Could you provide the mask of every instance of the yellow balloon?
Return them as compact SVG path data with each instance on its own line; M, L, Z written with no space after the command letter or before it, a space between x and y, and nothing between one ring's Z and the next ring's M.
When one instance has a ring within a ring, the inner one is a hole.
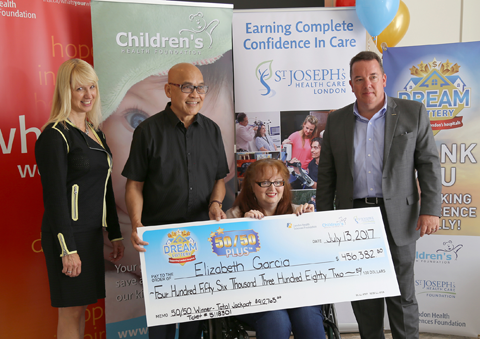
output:
M401 40L404 36L409 27L410 19L410 15L407 7L403 1L400 1L399 8L396 15L390 24L378 35L376 43L379 51L383 53L382 47L382 43L386 43L386 47L393 47L397 45Z

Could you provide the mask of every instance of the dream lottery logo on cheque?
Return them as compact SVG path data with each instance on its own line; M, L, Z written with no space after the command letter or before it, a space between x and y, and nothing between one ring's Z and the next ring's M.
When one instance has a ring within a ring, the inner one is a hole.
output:
M219 256L234 257L247 256L251 253L259 252L261 247L258 233L253 230L238 230L226 231L219 227L217 231L211 233L208 239L212 246L212 251Z
M459 74L460 65L451 63L448 59L444 62L438 61L434 57L433 61L426 63L421 63L409 69L410 73L413 77L409 79L402 91L398 92L398 98L413 100L421 102L425 104L431 123L432 129L435 135L441 130L458 128L463 126L462 116L457 116L463 109L471 107L471 89L467 87Z
M183 265L188 262L196 260L194 253L198 250L197 242L193 238L190 231L183 230L171 231L168 235L167 234L168 239L166 243L163 247L163 253L169 257L169 263Z

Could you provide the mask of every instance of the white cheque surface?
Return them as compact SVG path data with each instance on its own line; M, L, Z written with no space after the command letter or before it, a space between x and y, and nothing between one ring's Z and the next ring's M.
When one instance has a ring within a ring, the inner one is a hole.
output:
M147 321L147 325L151 326L305 306L400 295L379 207L303 214L299 217L292 215L269 217L262 220L246 219L231 219L220 222L201 222L145 227L139 229L139 236L149 243L146 253L140 253Z

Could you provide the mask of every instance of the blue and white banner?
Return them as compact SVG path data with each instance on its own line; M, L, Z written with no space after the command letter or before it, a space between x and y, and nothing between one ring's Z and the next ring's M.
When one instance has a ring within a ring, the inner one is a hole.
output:
M476 337L480 334L480 324L478 320L478 306L480 302L480 294L476 285L480 279L480 270L478 270L478 250L480 242L477 212L480 196L480 178L478 174L479 142L478 126L480 122L480 73L478 66L478 56L480 52L480 42L391 48L384 52L384 66L387 77L386 93L390 96L419 101L425 105L428 113L440 156L442 181L442 214L438 235L422 238L417 245L415 276L416 291L420 312L420 331Z
M234 56L236 112L261 112L330 109L342 107L355 100L349 84L349 62L352 57L365 49L366 39L366 31L358 19L354 9L334 9L313 8L309 9L294 9L274 11L234 11L233 23Z
M142 275L148 326L183 322L312 305L400 295L380 212L378 208L362 209L309 213L298 217L294 215L268 217L261 220L243 218L214 222L200 222L139 228L139 234L148 244L145 252L141 254Z
M234 198L235 157L232 151L234 144L233 127L233 77L231 28L233 5L153 0L92 0L92 27L95 70L99 77L99 86L101 93L103 122L102 127L115 160L112 177L118 215L123 237L129 239L131 232L131 223L125 203L125 190L126 178L120 174L128 157L134 130L144 120L163 110L170 99L165 95L164 87L168 80L167 73L172 66L181 62L194 63L202 72L205 83L209 85L209 92L205 98L201 112L216 123L221 129L230 172L225 179L227 191L223 206L230 206ZM107 339L116 339L129 337L148 338L138 252L127 239L125 256L115 266L106 260L106 292L105 306ZM106 254L112 250L108 248L110 242L106 240Z

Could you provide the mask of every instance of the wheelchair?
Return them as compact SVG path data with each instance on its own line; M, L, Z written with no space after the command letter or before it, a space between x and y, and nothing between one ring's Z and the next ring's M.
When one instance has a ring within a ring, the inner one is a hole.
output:
M211 319L203 323L203 339L248 339L254 337L254 330L234 317L225 317L223 318ZM332 304L327 304L322 306L322 310L324 319L324 325L326 337L328 339L341 339L340 333L338 329L337 318L334 305Z

